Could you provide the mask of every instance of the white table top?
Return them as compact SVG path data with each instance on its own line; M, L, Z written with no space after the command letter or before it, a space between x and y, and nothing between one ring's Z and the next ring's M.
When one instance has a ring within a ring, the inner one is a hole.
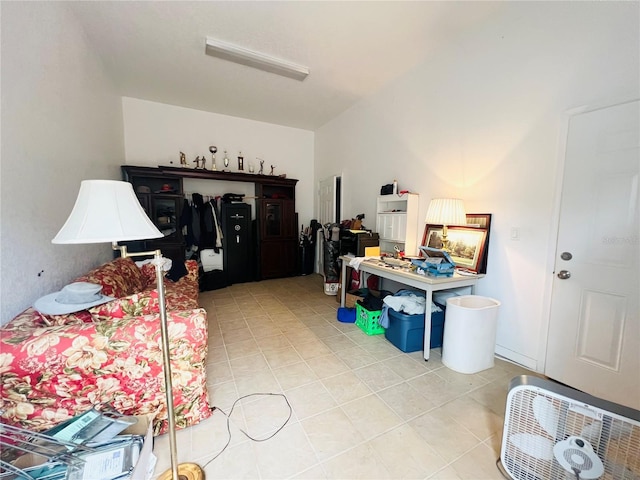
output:
M393 267L379 260L371 259L362 261L359 267L360 270L371 273L408 285L424 290L434 291L459 287L474 285L478 279L483 278L484 274L472 275L462 275L456 272L450 277L436 277L419 274L406 268L398 267ZM339 257L348 267L350 260L355 257L344 256Z

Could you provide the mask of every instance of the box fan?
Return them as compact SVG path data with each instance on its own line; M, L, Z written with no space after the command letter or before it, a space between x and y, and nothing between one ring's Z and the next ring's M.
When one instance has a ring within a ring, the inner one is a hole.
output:
M640 480L640 411L599 399L551 381L536 377L523 375L512 379L507 399L500 462L503 473L515 480L576 480L607 479Z

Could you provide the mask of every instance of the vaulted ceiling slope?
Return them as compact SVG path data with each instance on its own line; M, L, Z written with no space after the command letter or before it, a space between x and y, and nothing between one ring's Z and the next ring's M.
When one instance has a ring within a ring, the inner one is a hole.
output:
M131 97L310 130L315 130L359 101L427 59L431 52L452 42L504 8L503 2L418 1L373 1L203 1L199 2L125 1L68 2L122 96ZM311 74L302 82L205 55L205 40L209 36L309 67Z

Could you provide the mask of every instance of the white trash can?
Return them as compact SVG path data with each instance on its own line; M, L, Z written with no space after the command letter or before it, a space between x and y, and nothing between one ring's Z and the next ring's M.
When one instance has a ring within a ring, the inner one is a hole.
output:
M497 315L500 302L491 298L473 295L464 295L451 297L447 299L442 352L442 361L445 366L459 373L470 374L476 373L494 366L494 359L497 325Z

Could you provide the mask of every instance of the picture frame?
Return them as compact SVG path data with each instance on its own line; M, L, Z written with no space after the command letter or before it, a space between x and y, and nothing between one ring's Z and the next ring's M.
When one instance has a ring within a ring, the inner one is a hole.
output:
M492 214L466 214L467 222L467 226L472 226L478 228L483 228L487 230L487 236L485 245L485 249L484 255L477 273L486 273L487 267L487 263L489 247L491 224Z
M482 228L472 227L452 226L448 228L448 234L449 254L457 267L467 269L475 272L479 272L485 253L487 230ZM442 233L443 227L438 225L427 225L425 230L426 234L426 241L423 245L433 248L442 249Z
M452 250L451 255L456 267L463 268L482 274L486 273L487 265L487 256L489 241L491 222L491 214L466 214L468 225L464 226L452 226L448 227L448 236L450 247L453 245L454 239L457 243L461 242L458 246L458 254ZM428 246L434 248L442 248L442 225L435 225L427 224L424 231L421 245ZM465 247L467 248L465 254L461 249ZM473 255L469 254L473 251Z
M483 228L490 232L491 220L492 214L466 214L467 225L468 227Z

